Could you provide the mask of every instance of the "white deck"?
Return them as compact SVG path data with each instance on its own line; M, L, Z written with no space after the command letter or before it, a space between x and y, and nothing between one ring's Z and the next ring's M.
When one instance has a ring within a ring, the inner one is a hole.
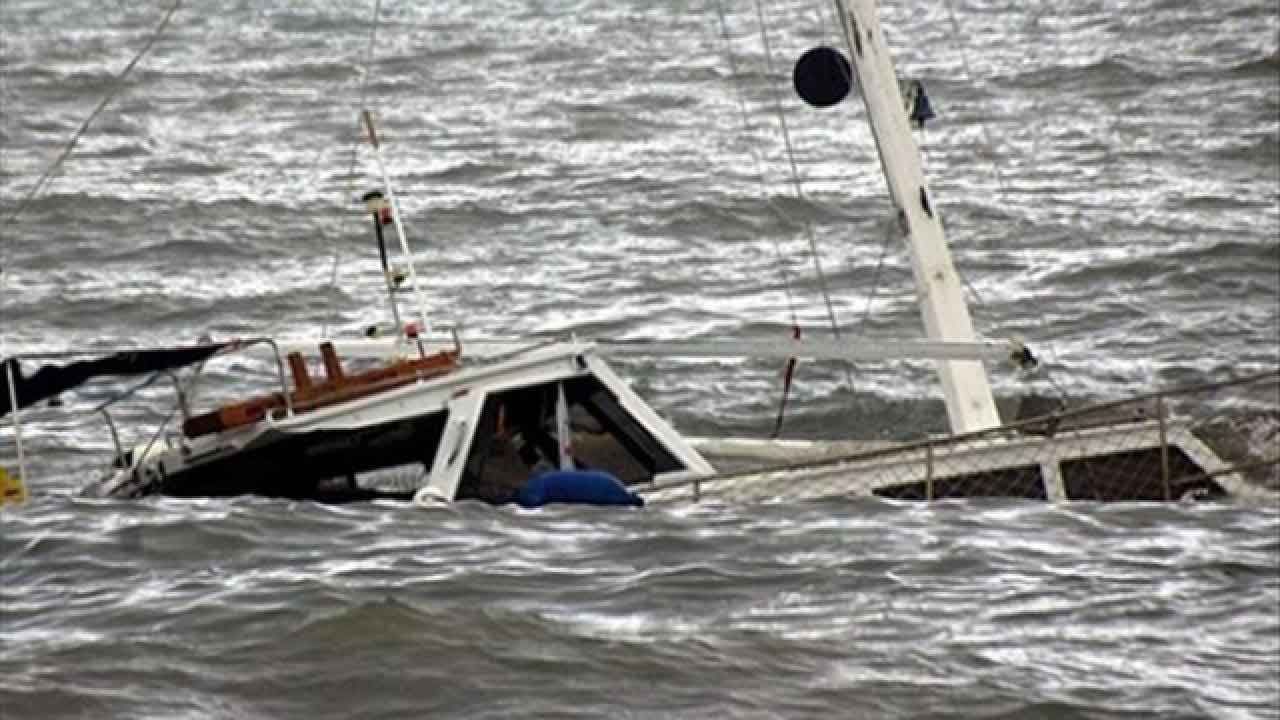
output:
M1185 426L1167 426L1162 439L1159 423L1152 421L1066 431L1053 437L1013 434L951 440L943 438L934 442L870 447L847 441L832 443L803 443L756 440L705 440L695 443L711 456L750 458L777 469L741 472L639 489L649 504L674 504L709 500L731 502L789 501L848 496L867 496L912 483L942 483L950 479L987 474L992 476L976 495L1003 496L1000 471L1038 467L1046 500L1058 502L1069 500L1061 472L1062 462L1146 452L1159 452L1163 440L1171 451L1179 451L1236 500L1278 502L1280 496L1248 482ZM1135 466L1128 480L1136 491L1149 490L1165 481L1158 467Z

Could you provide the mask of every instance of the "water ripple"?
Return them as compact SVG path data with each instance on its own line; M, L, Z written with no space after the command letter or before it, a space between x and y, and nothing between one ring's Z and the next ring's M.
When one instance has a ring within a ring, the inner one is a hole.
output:
M747 508L711 505L662 512L520 511L466 505L428 513L394 503L335 508L267 500L88 501L69 494L98 470L108 440L101 426L36 423L33 501L0 514L0 707L5 717L585 717L1280 718L1280 512L1275 508L839 501ZM812 226L842 323L889 336L921 333L907 258L894 244L877 272L890 207L860 108L808 113L783 100L806 194L796 199L772 101L792 57L831 33L827 10L794 0L770 5L776 66L768 70L751 11L734 8L728 20L752 126L744 131L713 17L682 4L557 0L537 3L384 3L368 92L421 257L433 319L484 333L560 332L654 338L785 335L794 313L812 327L826 324L805 230ZM984 334L1049 346L1055 373L1073 396L1114 396L1155 379L1191 382L1276 362L1280 260L1278 18L1269 2L1128 0L1106 3L957 3L963 45L942 3L884 2L885 25L904 74L925 80L940 116L923 137L929 174ZM186 7L49 187L3 235L5 340L23 350L112 343L183 344L204 333L312 335L321 325L352 333L383 318L380 271L356 197L379 183L364 156L347 179L369 12L361 3L215 0ZM7 217L157 21L149 4L0 2L0 203ZM859 366L852 396L840 368L801 363L786 428L799 438L943 431L930 368L904 363ZM620 362L635 388L684 429L699 434L765 434L776 409L779 367L764 362ZM251 364L211 369L219 393L235 395L268 377ZM998 376L1000 393L1023 394L1028 383ZM161 411L146 405L122 420L141 421ZM327 287L334 252L340 257L337 288ZM0 461L10 464L13 443L1 436Z

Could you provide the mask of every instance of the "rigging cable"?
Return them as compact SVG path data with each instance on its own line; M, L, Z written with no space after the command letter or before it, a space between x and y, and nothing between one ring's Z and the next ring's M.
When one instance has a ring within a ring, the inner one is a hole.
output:
M743 87L726 15L721 0L716 0L716 8L722 37L733 80L733 85L738 103L744 134L747 138L749 150L755 164L762 202L787 224L800 224L769 197L763 160L755 145L749 141L754 131L750 122L745 91ZM779 239L771 233L770 238L775 251L792 325L792 336L794 340L800 340L801 332L791 279ZM780 435L797 362L796 357L788 358L784 371L782 395L772 434L775 439Z
M1007 201L1008 195L1006 183L995 159L994 145L987 124L979 121L979 126L983 135L986 155L1000 191L1001 196ZM987 306L983 298L976 288L969 280L966 274L956 267L955 271L964 286L972 296L977 306L985 310ZM957 38L956 42L967 81L972 85L974 77L963 42ZM958 38L961 31L951 0L945 0L954 36ZM921 128L921 158L927 161L926 141L922 123Z
M362 74L358 109L363 110L366 106L370 67L375 59L376 39L380 18L381 0L375 0L368 44L362 69ZM352 143L347 174L346 194L350 197L354 184L354 174L359 144L359 139L363 133L362 121L357 116L356 131L356 138Z
M749 140L754 131L749 118L749 112L736 57L733 51L731 36L722 0L715 0L719 23L726 54L733 80L733 84L742 122L744 134ZM789 313L794 327L798 327L799 323L792 285L791 275L784 261L785 257L781 245L776 235L769 235L777 257ZM800 224L771 199L768 193L763 161L755 145L750 143L749 150L755 164L762 201L782 219L788 223Z
M775 112L778 118L791 173L791 180L796 198L805 203L808 199L804 192L789 130L779 91L775 86L772 93ZM820 287L834 336L840 338L840 332L824 271L822 267L812 223L805 220L804 226ZM775 75L775 65L764 13L760 0L756 0L755 5L762 43L765 51L766 69L770 76ZM852 389L852 379L850 374L850 389Z
M820 289L831 325L833 336L839 340L841 334L829 290L827 279L823 270L812 223L805 218L803 224ZM797 199L803 202L809 201L804 192L779 90L773 85L772 97L789 163L793 188ZM762 44L765 51L766 69L769 76L773 76L775 65L763 7L760 0L756 0L755 7ZM845 362L842 366L850 394L854 391L852 372L849 364Z
M966 46L963 41L965 37L953 4L952 0L944 0L952 30L952 35L959 53L967 84L973 85L976 77L969 62ZM995 146L987 123L979 120L978 124L982 133L988 162L997 183L1001 197L1008 206L1010 194L999 165L995 151ZM1063 406L1067 404L1068 396L1062 386L1058 383L1049 367L1043 363L1039 366L1044 370L1045 378L1059 395L1059 399ZM974 296L979 306L985 308L985 304L965 276L957 271L962 281ZM1042 344L1057 363L1057 354L1051 340L1046 339ZM1021 248L1026 267L1031 268L1030 252L1025 248ZM1038 154L1036 138L1033 131L1033 156Z
M877 262L873 273L870 292L868 293L863 312L856 327L860 334L864 332L879 290L884 265L891 241L895 236L894 229L899 226L895 216L886 220ZM840 2L830 3L818 1L815 6L821 27L821 35L826 36L833 32L840 33ZM835 17L829 17L823 8L830 9ZM853 77L846 77L852 87Z
M872 307L880 285L881 272L886 258L891 239L895 236L894 229L897 225L896 219L890 219L886 224L879 255L873 275L871 286L871 291L868 295L863 314L858 323L859 332L865 332L865 327L869 319Z
M966 48L960 38L964 37L958 18L954 10L952 0L946 0L945 4L958 51L961 59L961 64L966 76L966 82L973 85L975 76L970 65ZM1007 201L1008 191L1003 175L996 160L995 145L986 122L979 121L979 125L983 138L988 161L1001 193Z
M833 333L836 337L840 335L817 250L811 222L793 217L769 196L763 160L755 145L751 144L749 148L756 167L762 201L786 224L802 226L806 231L820 282L821 289L832 324ZM716 9L727 58L729 63L745 136L750 140L754 133L736 57L733 51L732 38L723 4L720 0L716 0ZM776 236L771 236L782 278L792 324L792 340L800 341L802 333L797 312L791 277L781 245ZM798 358L788 358L783 375L783 389L771 437L780 437ZM774 100L781 122L792 169L797 197L804 199L784 116L781 111L781 103L775 91ZM850 368L845 364L844 371L850 391L854 388ZM757 14L762 31L764 27L763 14L757 6ZM765 36L765 48L769 49L769 42ZM771 57L768 70L772 71Z
M361 68L361 80L358 109L363 110L366 103L370 72L370 67L373 63L376 39L380 18L381 0L375 0L367 48ZM355 176L355 167L360 140L364 131L358 114L355 134L352 141L349 162L343 194L343 199L348 200L353 197ZM339 251L335 248L332 257L330 277L326 292L331 294L336 286L339 270ZM321 337L327 337L330 323L330 317L326 317L322 325ZM392 296L389 300L394 304L396 299ZM334 307L334 317L339 313Z
M86 119L82 123L58 156L30 190L12 213L7 218L6 225L14 223L35 197L47 184L72 153L79 140L97 117L110 103L122 88L124 81L141 60L149 51L167 27L171 18L182 4L183 0L175 0L145 44L114 80L112 87Z
M897 224L895 219L890 219L882 244L879 258L873 276L872 286L858 328L864 327L869 317L873 302L878 292L881 272L888 248L888 244L893 235L892 229ZM844 6L840 0L830 4L817 2L817 11L823 34L830 32L831 26L827 23L832 23L838 28L841 21L839 16ZM979 307L985 305L981 296L957 266L956 273ZM927 151L923 124L920 125L921 137L920 145L922 168L927 174ZM822 7L830 9L835 17L829 17ZM845 78L852 82L853 78Z
M5 221L6 226L13 225L30 204L47 185L73 152L79 140L87 131L94 121L111 102L123 87L124 82L166 29L172 17L182 4L183 0L175 0L140 50L117 76L108 92L77 129L59 154L22 199ZM7 254L9 244L6 238L0 238L0 304L7 298L8 261ZM20 417L15 410L14 419L14 430L18 453L20 482L26 486L26 467L21 434ZM9 367L5 393L16 401L16 394L12 376L12 366ZM7 335L4 335L0 355L7 355Z

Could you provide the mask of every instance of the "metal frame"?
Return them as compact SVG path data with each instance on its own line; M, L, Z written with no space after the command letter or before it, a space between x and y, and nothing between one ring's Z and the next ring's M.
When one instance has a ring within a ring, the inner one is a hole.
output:
M816 477L829 474L859 474L864 477L857 486L869 491L879 486L864 479L877 472L895 471L893 485L901 481L901 468L922 465L928 483L938 476L935 466L942 449L953 463L969 458L986 457L981 469L996 469L1026 465L1024 452L1056 442L1062 449L1057 455L1038 458L1048 500L1063 500L1056 465L1060 459L1092 456L1101 452L1095 443L1105 439L1111 451L1123 444L1133 448L1160 448L1162 455L1162 479L1166 498L1170 498L1168 449L1176 446L1201 467L1205 476L1218 479L1231 495L1246 497L1260 495L1275 498L1273 493L1252 487L1238 475L1243 468L1225 464L1207 445L1182 426L1171 426L1163 409L1157 419L1117 425L1104 424L1071 430L1072 438L1056 438L1053 432L1043 435L1023 435L1018 432L1034 427L1060 427L1064 421L1097 415L1101 411L1152 401L1163 406L1167 398L1238 386L1280 384L1280 371L1270 371L1235 380L1176 388L1059 412L982 431L940 439L934 438L884 448L801 462L792 462L689 480L656 483L640 490L647 500L658 502L694 501L727 494L757 498L774 496L801 477ZM849 488L832 485L832 490L824 495L849 494ZM1262 460L1260 464L1280 464L1279 457ZM1118 431L1129 436L1122 441L1113 438Z
M175 404L152 435L143 451L148 454L173 419L179 412L185 420L190 414L186 391L179 376L169 369L152 372L147 378L92 408L90 414L101 414L107 427L115 453L112 459L112 465L125 454L118 429L109 411L112 406L135 395L162 377L168 377L174 384ZM241 352L259 345L266 345L272 348L278 381L285 404L286 415L292 416L294 412L279 346L273 337L258 337L237 341L198 364L191 383L200 376L208 360ZM115 354L165 348L122 347L78 350L23 353L14 355L4 360L50 360ZM22 432L21 409L17 400L16 384L13 374L13 365L6 361L6 378L10 396L14 400L12 414L19 461L19 478L26 486L27 472Z
M470 365L442 376L427 379L339 404L323 407L282 420L271 420L194 440L181 456L176 450L135 460L134 466L145 480L154 478L161 462L171 476L247 447L269 432L284 436L299 435L318 430L346 431L445 410L449 413L428 481L434 495L452 501L466 456L470 451L476 422L486 396L514 388L547 383L591 373L616 398L617 402L680 462L682 468L657 475L655 482L667 482L714 474L714 469L691 444L646 404L617 376L590 343L568 342L531 349L498 363ZM111 496L122 490L131 494L136 488L125 473L116 472L86 488L90 493Z

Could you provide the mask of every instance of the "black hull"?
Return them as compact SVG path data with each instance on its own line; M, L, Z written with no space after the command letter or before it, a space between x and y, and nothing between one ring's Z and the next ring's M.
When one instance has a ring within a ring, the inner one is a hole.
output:
M333 503L359 502L382 498L412 499L412 490L363 487L355 483L358 475L378 470L414 465L430 467L444 423L444 414L434 414L370 427L347 430L321 430L294 434L267 432L244 450L196 463L171 474L164 473L155 490L160 494L178 497L223 497L249 495Z

